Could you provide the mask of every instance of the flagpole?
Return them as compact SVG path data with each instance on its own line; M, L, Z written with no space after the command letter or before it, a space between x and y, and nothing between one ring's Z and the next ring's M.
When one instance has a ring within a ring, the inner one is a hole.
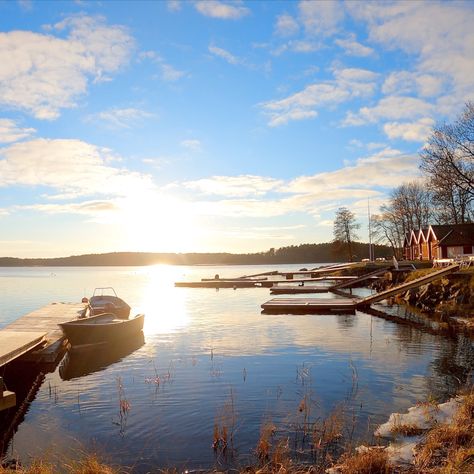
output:
M373 256L372 250L371 233L371 225L370 206L370 198L368 198L368 223L369 243L369 259L372 263L373 259L374 261Z

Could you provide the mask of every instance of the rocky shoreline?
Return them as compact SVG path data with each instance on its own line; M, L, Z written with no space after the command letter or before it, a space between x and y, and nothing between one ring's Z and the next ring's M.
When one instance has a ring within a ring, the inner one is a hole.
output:
M410 289L394 298L394 302L416 308L429 317L435 318L442 323L446 323L451 327L461 329L474 329L474 269L470 269L447 276L416 288ZM428 273L434 269L423 269L407 273L387 272L384 277L370 286L377 291L381 291L411 280Z

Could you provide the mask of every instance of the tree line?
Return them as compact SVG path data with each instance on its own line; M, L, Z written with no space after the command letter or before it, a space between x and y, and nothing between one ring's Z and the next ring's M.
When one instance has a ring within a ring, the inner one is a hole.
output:
M138 266L160 264L187 265L239 265L262 264L285 264L343 262L346 257L340 253L334 253L332 243L294 245L278 248L272 248L264 252L242 254L224 253L156 253L122 252L99 254L92 254L55 258L18 258L6 257L0 258L0 267L47 266ZM368 255L368 244L359 242L354 245L354 253L359 259ZM376 245L377 257L388 257L392 255L390 247L383 245Z
M451 124L444 123L434 127L423 150L419 153L421 175L420 179L404 183L393 189L386 204L382 205L378 214L372 216L370 224L371 240L375 242L389 245L392 249L393 255L402 258L404 236L412 229L426 228L431 224L461 224L474 222L474 102L468 102L457 119ZM356 232L360 225L356 222L354 214L346 208L341 208L337 211L334 223L334 245L345 248L348 257L352 260L352 244L358 237Z

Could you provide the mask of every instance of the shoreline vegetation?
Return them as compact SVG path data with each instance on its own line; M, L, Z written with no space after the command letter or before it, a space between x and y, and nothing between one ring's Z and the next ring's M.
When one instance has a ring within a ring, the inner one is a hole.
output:
M0 257L0 267L52 266L136 266L162 264L183 265L245 265L282 264L317 263L336 263L348 261L345 253L335 248L333 243L295 245L278 248L272 248L264 252L237 254L227 252L213 253L158 253L136 252L116 252L52 258L30 258ZM353 244L354 260L360 260L369 256L369 244L357 242ZM375 257L391 259L393 254L392 248L384 245L372 245Z
M354 447L351 442L344 441L341 416L336 412L312 428L307 434L316 453L314 462L300 463L292 459L289 439L276 439L272 425L262 427L260 438L253 454L254 462L248 465L227 469L214 468L197 470L200 474L224 472L263 474L267 473L294 474L450 474L474 472L474 387L466 387L444 404L431 400L420 402L405 414L392 413L387 422L378 427L373 434L371 443ZM118 466L105 460L101 455L83 453L78 460L63 459L57 464L40 459L32 460L28 467L15 460L11 460L0 466L0 474L54 474L60 472L71 474L124 474L133 472L133 467ZM148 472L171 474L191 471L172 468L157 469ZM388 444L382 440L391 440Z

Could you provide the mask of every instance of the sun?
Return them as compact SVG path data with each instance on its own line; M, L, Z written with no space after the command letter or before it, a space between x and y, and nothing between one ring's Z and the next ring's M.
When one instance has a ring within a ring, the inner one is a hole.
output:
M173 197L152 193L142 192L124 199L121 205L121 221L120 226L123 233L123 243L126 248L134 251L151 252L183 252L196 248L196 241L199 231L196 218L191 211L189 205Z

